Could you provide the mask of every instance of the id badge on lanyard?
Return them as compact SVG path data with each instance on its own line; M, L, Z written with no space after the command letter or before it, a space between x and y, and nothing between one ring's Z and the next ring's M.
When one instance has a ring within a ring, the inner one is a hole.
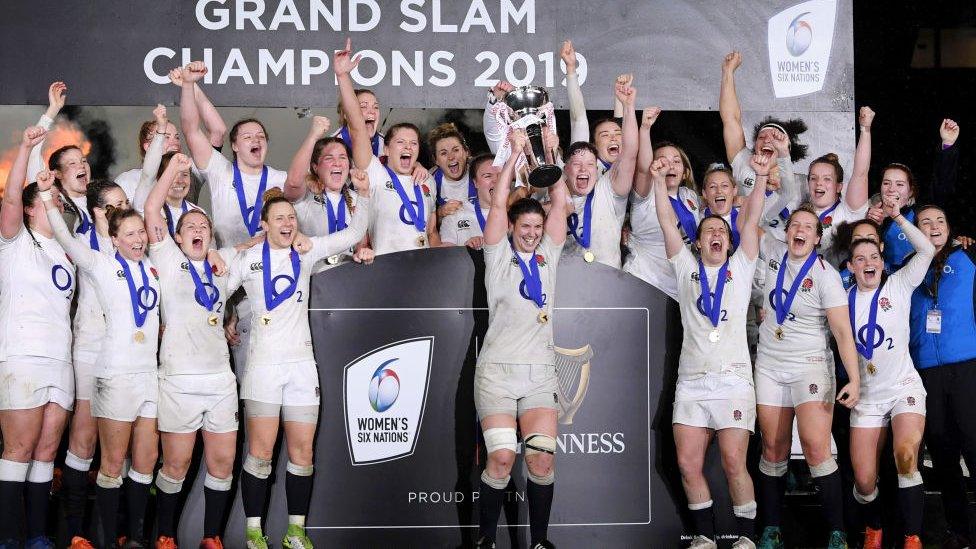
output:
M928 311L926 318L926 333L940 334L941 330L942 318L941 311L937 309L933 309Z

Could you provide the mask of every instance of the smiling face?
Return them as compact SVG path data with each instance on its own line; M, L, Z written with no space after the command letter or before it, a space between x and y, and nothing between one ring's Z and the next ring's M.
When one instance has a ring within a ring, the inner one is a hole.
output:
M733 201L736 194L736 186L732 179L727 172L719 170L720 171L714 171L706 175L702 190L704 199L708 207L712 214L723 216L729 213L733 206Z
M879 287L884 269L884 259L879 247L876 242L862 242L854 246L851 254L851 258L848 262L848 267L855 277L857 284L860 289L873 289Z
M786 241L791 259L804 259L814 251L820 240L818 233L819 219L815 214L804 210L798 210L792 214L786 229Z
M267 136L265 131L261 124L252 121L240 124L232 144L232 148L240 162L246 166L253 169L259 169L263 167L267 152L268 144Z
M58 160L58 164L55 176L62 184L67 191L76 195L84 195L86 191L87 186L90 181L90 166L87 159L80 149L76 148L71 148L63 153Z
M726 261L731 245L731 239L728 226L724 220L716 217L708 217L701 223L697 240L703 263L709 266L720 266Z
M765 127L757 134L754 151L768 157L776 157L777 155L776 150L773 145L774 141L773 137L778 130L771 127Z
M153 123L152 132L147 137L149 138L142 142L143 152L147 151L152 141L155 136L155 132L163 131L165 135L163 147L163 153L172 152L181 152L181 141L179 132L175 125L171 122L167 122L166 127L162 130L158 128Z
M949 239L950 229L944 212L937 208L926 208L917 213L916 223L921 232L925 235L936 248L940 250L945 246Z
M543 235L545 218L540 214L532 212L522 214L517 217L514 223L510 224L510 228L513 244L517 251L524 253L529 253L535 250Z
M407 175L411 174L415 166L420 150L420 139L418 134L414 129L407 127L400 127L395 130L385 144L385 150L388 157L388 165L392 168L394 172L400 175Z
M836 170L830 164L823 162L819 162L809 166L808 185L811 201L817 209L826 209L833 205L837 200L842 188L842 182L837 179Z
M262 227L265 231L270 247L274 249L288 248L292 245L297 231L297 216L294 208L288 201L280 200L271 205L267 211L267 219L261 222Z
M899 168L889 168L884 171L881 186L881 194L884 196L898 196L900 205L911 204L910 199L913 198L913 192L910 185L908 174L903 170Z
M312 166L313 171L320 182L324 183L327 190L334 192L338 192L348 178L350 164L347 149L342 143L333 140L323 147L317 160Z
M455 181L459 180L463 175L468 162L468 152L464 147L458 138L452 136L439 139L435 145L435 161L437 166L451 179Z
M489 161L479 163L475 170L474 179L475 187L480 190L487 189L489 190L493 188L501 172L501 168L493 165L493 163Z
M665 159L668 163L668 170L666 177L667 189L672 192L680 186L685 176L686 168L680 152L677 148L670 146L666 146L658 148L654 152L654 160L661 158Z
M371 138L376 133L380 123L379 113L380 105L378 100L374 94L365 90L357 95L360 109L365 120L368 133Z
M619 155L622 139L622 129L616 122L608 120L602 122L595 127L594 132L594 144L597 149L599 158L606 162L612 163L616 161Z
M597 180L597 158L589 148L579 148L567 159L564 169L564 176L572 193L580 196L588 194L593 188Z
M212 232L210 221L204 213L197 210L190 210L181 217L174 239L186 256L192 260L201 261L206 258L211 240Z
M144 258L146 247L148 243L148 237L143 220L140 215L131 215L122 220L115 235L111 237L113 245L117 248L120 254L125 258L132 261L140 261Z
M167 201L173 204L181 204L188 194L190 189L191 178L190 169L178 171L174 180L167 193Z

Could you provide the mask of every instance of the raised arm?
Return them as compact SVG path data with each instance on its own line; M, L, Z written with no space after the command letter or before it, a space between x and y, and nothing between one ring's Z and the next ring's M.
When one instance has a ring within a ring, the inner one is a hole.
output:
M782 132L777 131L772 134L774 148L777 154L776 163L778 170L780 186L777 192L773 193L774 200L773 207L763 209L774 216L778 216L781 211L795 202L800 195L799 185L796 180L793 164L789 152L789 141L787 136Z
M6 180L0 213L0 235L5 239L10 239L14 237L22 230L24 212L22 200L22 195L26 180L28 158L33 148L44 140L46 133L46 129L31 125L24 130L21 142L17 150L17 154Z
M568 217L570 213L570 201L569 192L565 181L565 177L563 177L548 189L551 205L545 223L545 233L555 246L562 246L566 241L568 229Z
M352 143L350 144L353 154L354 165L361 169L367 169L373 156L371 140L362 112L359 107L350 73L359 64L360 56L353 57L351 51L351 39L347 38L345 48L336 52L333 57L333 67L338 83L342 111L346 121Z
M650 168L651 185L655 198L655 206L658 219L664 237L666 254L669 259L678 254L684 243L681 233L677 227L677 220L674 210L667 193L666 176L668 169L668 164L665 159L661 158L654 161ZM687 235L693 239L696 235Z
M771 159L763 155L754 154L750 160L750 165L757 175L753 190L748 196L737 219L739 224L740 238L739 247L750 260L754 260L758 257L761 234L759 228L759 223L763 216L765 201L765 193L770 167Z
M514 87L506 81L501 80L489 90L492 96L485 108L483 118L483 132L490 150L492 154L496 154L499 148L505 139L507 128L500 126L494 115L494 110L497 103L504 102L505 97Z
M207 73L208 69L202 61L192 61L182 71L182 81L180 105L181 125L189 150L194 162L201 170L205 170L209 164L214 150L209 139L202 130L200 124L200 111L197 101L197 93L204 95L202 91L197 84Z
M287 178L283 189L284 197L291 202L299 200L305 195L307 188L306 178L309 174L310 162L316 142L324 137L329 130L331 123L328 118L314 115L308 134L293 158L287 174Z
M67 87L64 82L57 81L51 84L48 91L49 105L46 111L40 118L37 125L45 130L50 131L53 125L54 120L66 103ZM26 178L28 182L35 182L38 174L47 168L42 157L43 140L32 148L28 163Z
M152 140L146 150L140 174L140 179L137 186L133 206L136 210L142 210L145 206L146 199L152 190L156 179L162 159L165 140L165 130L168 124L167 112L166 107L158 103L153 112L155 120L155 129Z
M917 202L930 203L944 207L955 197L955 190L958 179L959 163L959 147L954 146L959 136L960 128L958 124L950 119L944 119L940 125L940 132L941 144L935 160L933 172L933 180L931 184L925 187L925 191Z
M170 188L179 173L190 170L190 159L185 155L178 153L172 157L162 175L152 188L146 200L144 214L146 227L149 237L150 244L164 241L168 236L168 225L162 213L165 203L165 199Z
M636 161L633 189L640 197L645 198L649 196L651 183L650 168L653 158L653 148L651 140L651 128L662 111L659 107L650 107L643 110L641 123L638 132L638 151Z
M76 239L67 226L61 213L54 201L51 189L55 179L52 172L46 170L39 173L37 180L39 195L46 211L47 217L55 238L78 268L89 272L95 265L99 252L90 249L82 240Z
M723 138L728 162L732 162L736 154L746 146L745 137L741 122L741 109L735 88L734 73L742 63L740 52L734 51L725 56L722 68L722 76L720 92L720 114L723 125Z
M524 130L518 130L513 132L509 139L512 144L513 152L506 161L494 185L491 195L491 204L483 233L485 245L494 245L506 238L508 233L508 219L507 215L508 201L515 170L515 166L518 156L516 152L524 150L527 142L527 137Z
M871 107L863 106L859 112L859 120L860 134L856 148L851 178L845 192L844 199L851 210L857 210L863 207L869 199L868 180L868 172L870 167L872 146L871 139L871 127L875 114Z
M882 201L882 208L886 216L890 217L901 229L917 252L895 273L899 276L904 276L907 283L912 289L922 283L935 253L935 247L927 237L912 223L901 214L901 204L898 196L883 196Z
M312 248L309 254L312 261L340 253L351 248L361 241L366 234L369 219L370 197L370 184L366 170L353 169L349 172L358 194L356 209L351 221L347 228L324 236L311 237Z
M614 164L611 184L614 194L621 197L628 197L633 186L639 143L637 122L634 107L636 99L637 91L629 82L618 77L615 86L615 96L623 105L622 122L622 139L620 152L617 160Z
M566 39L561 46L560 56L566 67L566 85L569 104L571 135L570 143L581 141L589 141L589 129L584 100L577 72L577 62L575 50L571 41Z

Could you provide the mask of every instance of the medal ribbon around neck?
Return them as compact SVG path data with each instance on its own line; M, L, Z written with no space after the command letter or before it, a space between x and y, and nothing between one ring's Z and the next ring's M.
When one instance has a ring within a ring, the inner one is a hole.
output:
M157 299L157 293L149 284L148 276L143 261L138 262L141 273L142 281L142 286L137 289L127 260L122 257L119 252L116 252L115 257L121 266L127 283L133 312L133 316L136 327L140 328L144 325L149 312L155 307ZM144 305L140 297L144 291L153 298L150 305Z
M773 298L773 302L775 309L777 324L782 325L785 320L799 289L800 285L817 258L816 252L814 250L805 261L794 279L784 301L783 292L783 288L785 273L788 267L788 252L784 254L777 277Z
M690 240L694 240L697 234L697 224L694 216L681 200L679 195L677 198L668 196L669 200L681 226L686 236Z
M81 216L81 221L75 231L78 234L83 234L88 233L89 245L92 250L99 251L100 249L97 237L97 233L95 223L91 221L87 213L79 207L78 212Z
M867 330L865 344L860 343L858 336L859 330L856 325L855 318L855 304L857 291L858 289L856 283L849 291L848 300L850 321L854 337L856 350L867 360L872 360L874 349L874 340L878 326L877 323L877 317L879 301L879 297L883 284L879 285L872 295L867 324L863 327Z
M214 306L219 298L219 294L213 284L213 274L212 269L208 261L205 258L203 262L204 267L204 271L209 287L215 288L214 294L208 291L208 286L204 284L200 276L197 272L191 259L187 258L190 275L193 281L195 288L195 298L207 311L212 312Z
M163 212L166 219L169 233L171 237L175 237L175 225L173 217L168 204L164 204L163 208ZM188 210L188 206L186 200L184 199L181 205L181 215L186 213Z
M261 177L254 204L249 213L244 190L244 186L241 172L236 161L233 164L233 171L234 185L242 218L245 226L250 236L254 236L258 232L260 224L260 214L263 202L263 196L267 186L268 174L268 167L263 165Z
M825 218L829 216L837 208L841 201L839 198L831 207L823 212L818 216L821 222L823 222Z
M728 259L723 265L718 272L718 279L715 286L714 299L710 291L706 270L701 258L698 262L699 270L699 278L702 294L702 309L714 328L717 328L719 323L723 295L728 273Z
M543 287L537 259L536 255L533 251L527 265L512 243L512 249L513 253L522 273L524 283L528 295L538 308L542 309L546 303L543 294Z
M343 126L340 128L339 135L340 139L349 146L352 147L352 140L347 126ZM372 152L374 156L379 157L379 134L375 132L370 141Z
M426 228L426 220L423 214L424 210L424 203L421 189L419 185L414 185L414 191L417 204L416 207L413 206L396 173L386 165L385 168L389 175L392 183L412 223L419 232L425 232Z
M340 191L339 198L338 215L334 210L332 203L327 193L323 194L328 223L329 235L342 230L348 227L346 219L347 204Z
M730 211L730 218L731 222L729 224L732 232L731 237L733 249L738 247L740 240L740 234L737 225L737 219L739 212L739 208L733 207ZM704 213L705 217L712 215L710 208L706 207L703 213Z
M263 279L264 299L267 311L271 311L289 298L295 293L298 283L298 279L300 271L300 261L298 253L291 247L289 254L293 272L293 278L283 274L272 278L271 273L272 269L271 266L270 247L266 238L262 250L262 271ZM289 284L282 292L278 293L275 289L275 282L280 278L289 279Z
M469 174L468 189L468 194L469 200L473 204L476 217L482 232L484 231L486 223L486 219L482 211L477 191L474 182L473 177Z
M595 192L595 187L587 196L584 205L582 227L580 227L579 215L574 211L568 218L568 223L571 234L578 244L585 249L589 249L591 241L592 215L592 203Z

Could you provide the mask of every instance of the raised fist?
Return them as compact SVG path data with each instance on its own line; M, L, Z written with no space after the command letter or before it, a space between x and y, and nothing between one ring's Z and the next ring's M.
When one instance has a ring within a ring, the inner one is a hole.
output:
M44 128L36 126L29 126L24 130L23 135L22 145L27 148L32 148L43 141L47 132Z
M562 60L566 65L568 74L575 73L577 65L576 53L571 40L567 40L563 42L560 52L560 56Z
M733 51L728 54L724 57L723 66L723 72L734 72L741 65L742 61L741 54L737 51Z
M328 117L320 116L313 116L310 133L318 138L325 137L331 126L331 122Z
M182 70L182 78L184 83L194 83L199 81L207 74L208 69L205 63L201 61L192 61Z
M873 120L875 116L875 112L871 108L867 106L862 106L859 111L859 115L858 120L859 126L870 128L872 124Z
M642 127L650 128L656 121L663 110L659 107L650 107L643 109L641 123Z

